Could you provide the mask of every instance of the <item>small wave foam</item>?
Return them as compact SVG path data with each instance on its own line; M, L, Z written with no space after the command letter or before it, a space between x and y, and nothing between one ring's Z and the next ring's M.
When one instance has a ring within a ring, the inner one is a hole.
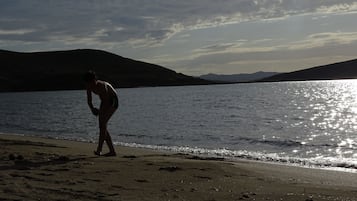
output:
M235 142L238 144L242 142L248 142L249 144L256 145L269 145L275 147L282 148L299 147L303 147L301 146L308 147L343 147L336 144L326 144L328 143L322 144L315 144L298 141L293 140L289 140L271 139L259 139L244 137L240 137L235 140Z
M145 145L144 144L130 143L119 142L114 144L129 147L142 148L165 151L173 152L177 153L190 154L199 156L203 156L215 158L224 158L232 161L241 159L248 160L277 163L295 166L299 166L313 168L321 168L332 169L342 171L357 172L357 160L352 158L338 158L328 157L306 158L302 158L281 156L276 153L271 153L255 152L243 150L231 150L222 148L220 149L209 149L196 147L176 146Z

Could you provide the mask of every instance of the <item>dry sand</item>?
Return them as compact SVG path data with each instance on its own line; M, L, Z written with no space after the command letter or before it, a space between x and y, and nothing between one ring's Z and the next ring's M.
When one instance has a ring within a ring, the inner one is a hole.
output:
M280 200L302 201L319 200L357 200L357 174L351 173L286 166L247 161L232 162L216 159L142 149L122 147L117 147L118 157L97 157L92 154L96 146L95 144L10 135L0 135L0 200L88 200L121 200L125 201L136 200L173 200L232 201L241 200Z

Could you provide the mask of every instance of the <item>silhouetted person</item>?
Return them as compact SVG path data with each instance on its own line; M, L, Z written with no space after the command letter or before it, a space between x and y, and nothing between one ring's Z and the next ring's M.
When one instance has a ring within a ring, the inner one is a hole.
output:
M105 140L109 148L109 152L102 156L116 156L116 154L112 141L111 137L107 129L107 124L109 120L118 107L118 100L117 93L110 83L104 81L98 80L94 72L90 71L84 75L84 79L86 83L87 91L87 99L89 107L94 115L99 117L99 127L100 131L98 145L97 150L93 152L96 155L101 156L102 148ZM99 109L95 108L92 103L92 92L98 95L101 101Z

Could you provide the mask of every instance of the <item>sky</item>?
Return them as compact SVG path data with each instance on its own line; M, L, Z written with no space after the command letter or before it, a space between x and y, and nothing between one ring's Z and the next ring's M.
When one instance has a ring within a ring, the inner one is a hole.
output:
M163 66L184 74L197 76L209 73L224 74L253 73L258 71L281 72L288 72L357 58L357 1L347 0L0 0L0 49L22 52L28 52L79 49L99 49L111 52L122 56Z

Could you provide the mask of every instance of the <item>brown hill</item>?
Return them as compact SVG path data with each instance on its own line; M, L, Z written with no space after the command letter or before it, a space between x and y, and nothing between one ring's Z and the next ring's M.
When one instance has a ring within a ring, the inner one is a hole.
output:
M259 80L264 82L285 81L295 81L318 80L323 80L346 79L353 79L357 78L357 59L353 60L342 62L321 66L311 68L288 73L284 73L273 76Z
M82 75L89 70L97 72L99 78L111 82L114 87L125 87L158 86L189 85L207 84L211 84L212 82L184 75L160 66L148 63L137 61L119 56L111 53L99 50L84 49L80 50L58 51L45 52L23 53L0 50L1 71L0 78L0 91L24 91L47 90L83 89L84 85L82 79Z

